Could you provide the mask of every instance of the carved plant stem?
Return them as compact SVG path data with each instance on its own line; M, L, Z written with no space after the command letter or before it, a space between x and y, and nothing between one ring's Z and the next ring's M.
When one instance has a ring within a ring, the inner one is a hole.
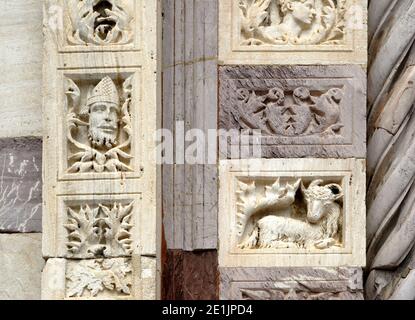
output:
M415 78L415 0L389 1L388 5L385 1L371 0L369 8L371 41L370 45L369 84L368 161L368 197L367 235L368 241L366 293L367 299L415 299L415 138L415 116L414 112L415 94L414 82Z

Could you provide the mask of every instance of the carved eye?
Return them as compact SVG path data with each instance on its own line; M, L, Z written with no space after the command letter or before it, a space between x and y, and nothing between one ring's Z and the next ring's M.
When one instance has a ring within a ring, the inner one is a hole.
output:
M334 195L339 195L341 192L339 188L337 186L333 185L329 187L329 188Z

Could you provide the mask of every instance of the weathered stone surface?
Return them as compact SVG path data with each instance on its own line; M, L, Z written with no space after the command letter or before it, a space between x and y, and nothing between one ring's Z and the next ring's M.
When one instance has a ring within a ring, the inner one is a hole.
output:
M219 209L219 267L321 267L364 266L366 262L365 251L366 246L365 235L365 161L357 159L251 159L247 160L221 160L220 166Z
M0 234L0 300L24 300L33 299L38 300L41 296L41 274L44 263L41 252L41 234Z
M42 84L42 1L35 0L2 1L2 9L0 13L0 49L1 53L0 62L0 97L0 109L2 113L0 120L0 137L41 136L42 132L41 110L42 102L41 88Z
M325 64L346 63L365 64L367 60L367 0L352 0L319 2L315 1L296 1L295 6L290 3L273 0L264 1L232 0L219 0L219 64Z
M162 299L167 300L214 300L218 299L218 272L217 251L213 250L206 251L188 252L180 250L168 250L164 257L162 282Z
M166 152L166 159L169 155L175 159L168 159L163 165L163 219L167 249L198 250L217 249L217 181L216 148L212 146L212 140L203 142L203 147L212 149L213 161L207 162L208 155L206 151L204 159L197 164L191 164L185 160L186 148L194 142L184 136L192 129L199 129L208 137L208 130L217 128L217 24L218 0L163 0L164 17L163 22L163 127L175 135L165 140L171 143L171 153ZM212 138L216 142L216 135Z
M231 137L227 150L221 145L221 157L233 157L229 146L248 143L239 141L235 134L249 130L259 130L261 134L261 158L285 158L306 157L329 158L346 158L351 157L366 158L366 90L364 70L358 66L349 65L347 66L258 66L220 67L219 104L219 123L220 129L228 130ZM242 158L247 156L242 154Z
M227 300L363 300L363 277L361 268L220 268L220 299Z
M0 139L0 232L41 232L42 196L42 139L30 138Z

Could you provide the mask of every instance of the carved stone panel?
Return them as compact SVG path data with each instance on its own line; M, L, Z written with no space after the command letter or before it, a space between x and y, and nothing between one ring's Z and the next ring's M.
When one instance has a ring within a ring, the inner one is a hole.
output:
M43 149L43 238L42 251L47 263L43 278L43 298L100 299L155 299L160 293L157 268L161 242L159 169L156 160L156 143L153 139L154 133L160 126L161 61L159 57L161 9L159 0L44 0L44 26L43 122L44 126ZM151 268L144 267L145 261L151 261Z
M247 160L221 161L220 167L219 236L220 243L219 258L220 267L323 266L365 266L365 204L364 200L365 180L365 164L363 160L348 159L344 160L327 159L321 160L315 159L259 160Z
M56 7L50 9L60 14L62 12L62 20L55 23L63 23L59 36L59 46L61 51L66 52L98 50L101 51L107 51L140 50L141 46L141 36L143 21L141 1L131 0L70 0L66 1L56 0Z
M343 268L220 268L220 299L227 300L363 300L363 276L361 268Z
M219 21L220 48L219 59L222 64L263 64L276 63L280 64L315 63L354 63L365 64L366 60L367 0L220 0Z
M157 276L155 258L141 257L134 255L130 258L119 258L78 260L50 259L48 260L43 272L42 287L42 299L53 300L60 300L64 299L69 300L80 299L85 300L99 299L97 300L108 299L126 300L137 299L155 299Z
M364 158L366 154L366 110L365 106L366 96L364 71L359 66L242 66L236 67L226 66L220 67L220 99L220 128L231 132L258 130L261 134L261 156L266 158L285 157L322 157L340 158L353 157ZM221 149L221 157L230 157L231 148L227 146L226 150ZM230 144L239 142L233 138Z

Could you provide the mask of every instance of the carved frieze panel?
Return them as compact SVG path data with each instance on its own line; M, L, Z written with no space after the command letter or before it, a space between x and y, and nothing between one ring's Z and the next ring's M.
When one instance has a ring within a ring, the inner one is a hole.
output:
M142 10L142 1L130 0L70 0L61 2L55 1L62 11L62 21L56 23L63 23L59 36L59 47L62 52L89 51L93 50L100 51L113 51L140 50L141 46L142 28L143 23ZM57 10L57 7L51 10Z
M290 268L220 268L220 299L229 300L363 300L363 277L362 270L358 268Z
M367 21L367 0L361 0L220 0L219 19L219 32L220 38L219 59L222 64L234 64L247 63L251 64L276 63L281 64L316 63L318 58L323 63L337 62L344 63L365 63L366 59L365 48Z
M65 125L61 126L60 133L63 140L61 147L62 156L59 175L62 180L97 177L112 177L124 172L127 176L137 177L141 176L142 162L142 156L140 152L140 145L136 138L140 135L142 127L142 115L143 111L141 103L141 74L140 70L129 70L118 74L110 70L105 72L98 69L91 74L81 73L69 70L62 74L62 108L59 113L60 118Z
M232 132L249 132L255 130L261 133L261 156L266 158L283 157L365 157L366 113L365 103L366 97L364 70L357 66L241 66L237 67L223 66L220 70L219 102L220 108L220 128ZM228 145L226 150L221 149L221 156L230 157L230 149ZM239 142L235 139L231 139L230 144Z
M245 266L250 267L293 266L360 266L365 264L364 199L365 180L364 161L355 159L341 160L328 159L320 160L316 159L262 160L247 160L221 161L220 170L219 235L220 243L219 258L220 266L225 267Z
M121 258L74 260L70 260L55 258L48 260L43 272L42 289L42 299L53 300L72 300L115 299L119 300L156 299L156 285L157 281L156 258L141 257L134 254L131 258Z

